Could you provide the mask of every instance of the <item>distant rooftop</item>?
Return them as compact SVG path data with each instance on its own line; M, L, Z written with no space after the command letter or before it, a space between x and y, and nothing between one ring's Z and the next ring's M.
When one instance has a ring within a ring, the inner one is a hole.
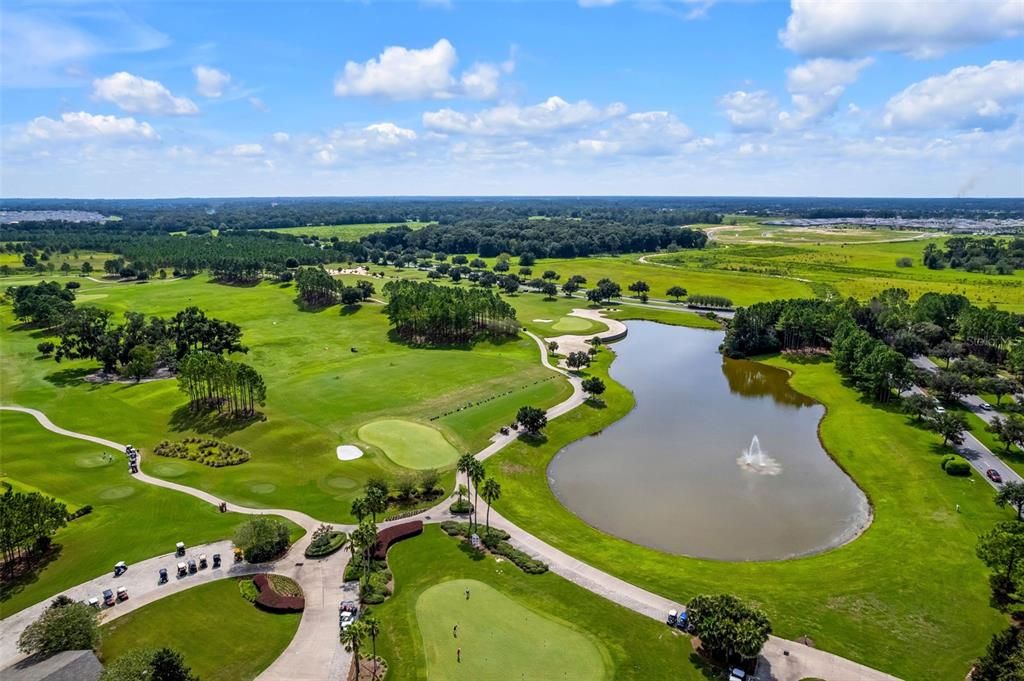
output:
M78 650L76 651L65 651L44 659L29 658L6 668L0 671L0 678L4 681L99 681L103 667L92 650Z

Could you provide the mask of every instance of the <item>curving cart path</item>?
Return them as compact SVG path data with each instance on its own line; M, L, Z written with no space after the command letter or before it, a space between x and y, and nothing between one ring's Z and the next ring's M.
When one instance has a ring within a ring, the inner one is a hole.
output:
M342 600L355 597L355 586L342 581L348 555L343 549L326 558L312 561L302 558L312 531L321 523L306 514L286 509L256 509L236 505L203 491L143 474L141 470L135 477L141 481L188 494L212 504L228 503L228 509L237 513L281 515L308 530L283 558L271 564L235 566L217 571L209 570L162 586L146 583L146 574L155 575L158 567L174 568L174 556L159 556L129 567L129 573L142 575L138 586L130 588L130 600L106 610L102 618L107 621L170 594L215 579L269 571L284 574L301 583L307 602L297 633L285 651L256 681L339 681L346 678L352 661L338 641L337 604ZM551 571L596 594L643 615L662 621L668 609L681 607L674 602L593 567L542 541L491 510L491 523L509 533L512 544L549 564ZM894 677L839 656L772 636L760 652L758 672L760 681L796 681L808 677L853 681L899 681ZM0 621L0 668L21 658L15 647L20 632L48 605L49 599ZM572 395L547 411L549 421L581 405L585 399L578 376L549 363L546 341L527 331L539 347L542 366L565 376L573 387ZM0 405L0 409L31 414L46 430L123 451L123 444L58 427L42 412L31 408ZM104 575L64 592L74 598L86 598L119 583ZM381 523L381 527L414 519L437 522L453 517L448 512L449 499L411 518ZM476 455L483 461L517 439L518 432L494 436L490 445ZM211 547L230 546L230 542L217 542L191 551L230 554L226 548L218 551ZM349 531L353 526L334 525L338 529Z

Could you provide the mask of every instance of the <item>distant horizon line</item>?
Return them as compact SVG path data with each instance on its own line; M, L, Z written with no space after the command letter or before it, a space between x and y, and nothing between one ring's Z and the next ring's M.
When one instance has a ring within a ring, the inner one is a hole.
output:
M515 199L568 199L572 200L605 199L740 199L763 200L778 199L877 200L950 201L1024 200L1024 196L1001 195L985 196L873 196L851 195L754 195L710 194L704 195L620 194L421 194L285 195L195 195L128 197L109 196L105 197L43 196L32 196L0 197L0 202L29 201L149 201L164 200L173 201L196 200L272 200L276 199L295 200L307 199L384 200L446 200Z

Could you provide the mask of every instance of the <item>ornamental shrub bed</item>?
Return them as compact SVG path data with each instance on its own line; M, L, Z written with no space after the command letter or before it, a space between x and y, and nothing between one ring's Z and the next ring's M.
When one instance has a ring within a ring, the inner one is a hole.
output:
M301 593L301 589L291 580L277 575L257 574L252 581L259 593L255 601L256 606L272 612L301 612L304 608L304 596L286 595L277 592L271 577L287 580ZM278 581L279 585L284 583Z
M347 536L344 532L338 531L331 531L318 535L315 533L312 541L305 551L304 554L306 558L317 558L329 555L340 549L345 543Z
M956 455L948 455L942 459L941 465L947 474L955 476L969 476L971 473L971 466L963 457Z
M251 603L255 603L259 595L259 591L254 584L252 579L240 579L238 583L240 593L243 599Z
M507 558L523 571L529 574L541 574L548 571L548 566L543 562L533 558L524 552L512 546L508 541L510 535L505 531L495 528L490 528L489 533L486 528L477 531L482 543L491 553ZM445 521L440 524L441 529L450 536L459 536L468 540L472 534L469 523L462 523L454 521Z
M198 462L211 467L220 467L238 465L248 461L251 456L249 452L239 447L215 440L192 437L183 440L174 442L166 440L159 443L154 449L154 453L159 456L184 459Z

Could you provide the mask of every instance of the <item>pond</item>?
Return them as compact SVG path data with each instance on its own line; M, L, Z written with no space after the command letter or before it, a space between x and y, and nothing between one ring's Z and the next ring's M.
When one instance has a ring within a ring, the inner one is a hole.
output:
M584 521L605 532L642 545L677 554L730 561L783 559L823 551L854 538L869 520L869 505L863 493L822 448L816 432L825 408L790 388L784 370L749 361L725 359L717 351L722 333L646 322L630 322L628 338L616 344L611 376L634 393L637 405L627 416L597 435L577 441L557 454L548 468L549 483L561 502Z

